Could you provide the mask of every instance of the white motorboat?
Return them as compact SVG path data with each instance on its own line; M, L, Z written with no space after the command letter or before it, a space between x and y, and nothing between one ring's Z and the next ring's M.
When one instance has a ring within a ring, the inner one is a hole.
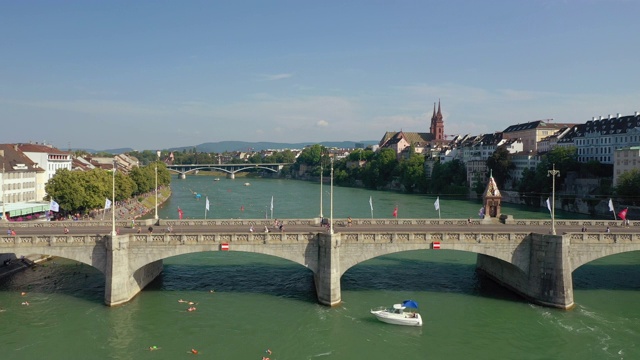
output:
M410 326L422 326L422 319L419 313L416 311L418 306L416 302L412 300L407 300L400 304L394 304L391 308L383 307L379 307L371 310L370 312L377 317L380 321L391 324Z
M247 182L243 184L245 185L243 186L250 186L251 184Z

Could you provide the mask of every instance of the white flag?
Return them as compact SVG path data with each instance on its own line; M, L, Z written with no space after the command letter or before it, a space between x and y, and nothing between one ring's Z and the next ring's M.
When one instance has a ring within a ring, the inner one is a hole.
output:
M546 203L547 207L550 212L552 211L551 207L550 200L551 199L547 198Z
M612 199L609 199L608 206L609 207L609 211L614 212L615 212L613 204Z
M110 208L111 208L112 202L112 201L107 198L105 202L105 206L104 209L106 210Z
M273 197L272 195L270 207L271 213L273 210Z
M50 211L59 212L59 204L53 200L51 200L50 205Z
M440 209L439 198L438 196L434 204L435 208L435 210L439 210Z
M371 211L373 211L373 207L372 198L370 195L369 203Z
M210 205L208 197L206 197L205 207L208 212L209 210L210 207L208 206Z

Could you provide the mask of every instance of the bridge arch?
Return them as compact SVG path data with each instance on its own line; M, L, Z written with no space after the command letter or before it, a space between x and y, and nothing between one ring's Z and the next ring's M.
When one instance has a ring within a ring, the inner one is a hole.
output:
M629 252L640 251L640 243L638 234L633 233L629 233L611 234L613 233L597 234L573 233L569 235L571 243L569 253L571 260L571 273L581 266L598 259L609 256Z
M18 242L6 247L2 247L3 253L14 253L17 257L33 254L38 254L52 256L69 259L94 267L104 275L106 270L107 251L105 245L107 236L95 235L85 235L59 236L23 235L16 239ZM87 251L88 244L90 251Z
M344 233L341 237L341 252L340 275L344 274L347 270L361 262L384 255L413 250L433 249L433 242L442 243L443 249L469 252L494 258L514 267L520 272L525 273L529 271L529 257L531 246L531 242L526 233L511 234L479 233L411 233L388 233L366 234Z

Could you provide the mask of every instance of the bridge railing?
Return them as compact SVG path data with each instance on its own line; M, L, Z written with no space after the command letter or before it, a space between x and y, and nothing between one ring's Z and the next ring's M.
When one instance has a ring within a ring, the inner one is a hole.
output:
M60 245L62 246L67 245L71 246L76 245L95 245L99 243L105 243L107 236L101 235L21 235L14 236L0 236L0 248L4 246L49 246Z
M222 226L247 226L272 227L276 219L162 219L158 220L150 219L136 219L135 226L146 227L157 223L161 226L205 226L209 227ZM431 225L436 226L441 225L456 226L479 225L485 224L481 219L433 219L429 218L399 219L377 218L373 219L363 218L352 218L352 226L385 225L405 225L409 226L422 225L427 226ZM3 223L5 227L18 229L23 228L43 228L47 227L60 228L67 227L71 228L78 227L111 227L113 223L108 219L101 220L93 219L91 220L65 221L28 221ZM621 220L598 220L587 219L583 220L555 220L556 227L574 227L578 229L585 227L591 230L596 229L603 229L607 227L620 227L624 225ZM504 222L508 225L551 227L551 219L517 219L509 218ZM322 219L318 218L301 219L297 218L280 218L285 225L302 225L319 226ZM333 218L334 227L346 227L349 221L345 218ZM131 228L131 220L116 220L115 228ZM640 228L640 220L638 221L630 221L629 228ZM261 230L257 227L256 232Z

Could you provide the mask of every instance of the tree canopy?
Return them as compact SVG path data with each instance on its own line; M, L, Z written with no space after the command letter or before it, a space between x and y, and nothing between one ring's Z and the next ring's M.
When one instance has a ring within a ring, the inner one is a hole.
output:
M128 176L121 171L116 171L114 180L113 172L97 168L89 171L71 171L67 169L60 169L45 185L45 189L48 195L47 200L54 199L64 211L73 213L78 212L84 213L92 209L104 208L106 199L113 200L113 187L115 183L115 201L122 201L155 189L155 174L156 164L158 168L158 186L168 185L171 181L170 173L163 162L154 162L149 165L132 169Z

